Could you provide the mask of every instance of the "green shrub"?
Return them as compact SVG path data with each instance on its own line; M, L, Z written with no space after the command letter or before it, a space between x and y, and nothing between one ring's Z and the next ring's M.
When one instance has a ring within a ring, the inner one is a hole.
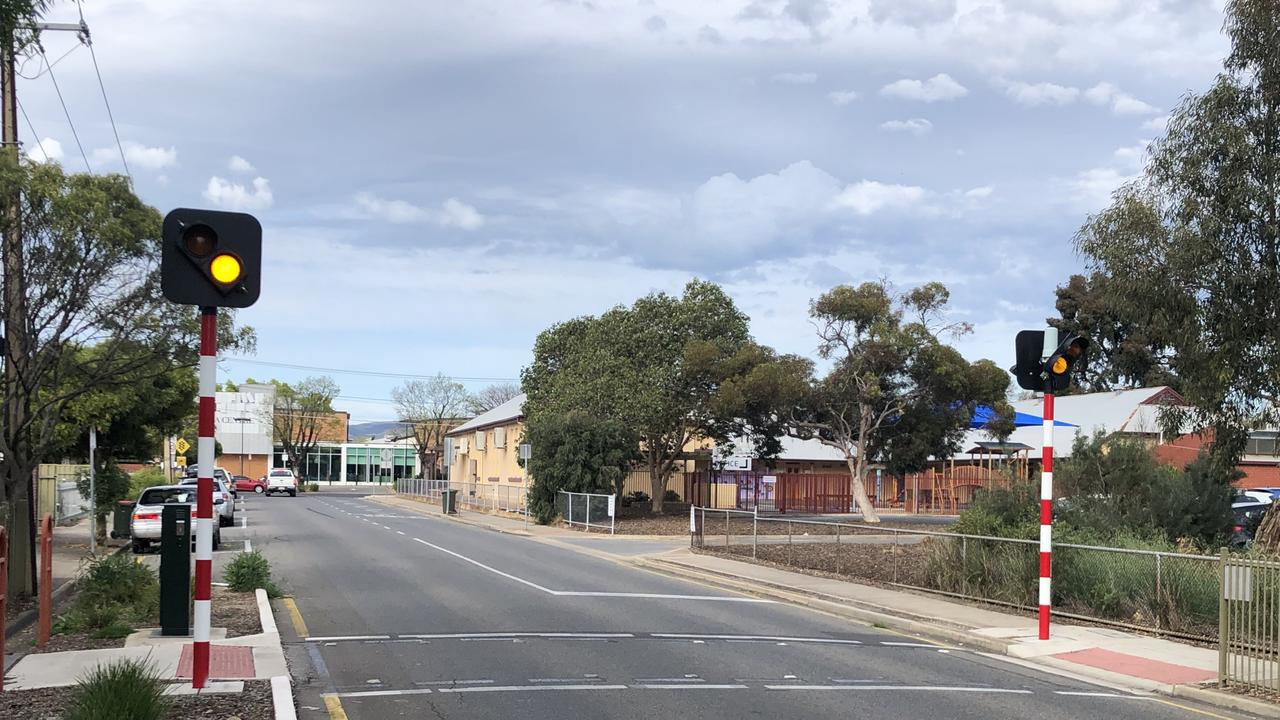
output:
M171 707L171 700L165 693L166 683L155 665L149 661L128 659L97 666L79 679L73 691L70 709L66 715L67 720L159 720L165 717Z
M127 499L136 500L147 487L170 484L166 474L158 467L147 467L136 472L131 475Z
M125 638L133 632L133 628L128 624L118 621L106 625L91 633L91 637L97 639L118 639Z
M278 597L280 593L279 588L272 582L269 562L259 551L242 552L224 568L223 578L228 584L231 590L238 592L251 592L259 588L265 589L270 597Z
M307 486L307 492L315 493L320 491L319 483L309 483Z
M664 494L664 502L677 502L681 500L679 493L674 490L667 489Z
M90 632L95 637L122 637L132 631L134 626L153 622L157 619L159 604L159 586L155 571L125 555L108 555L90 562L78 582L78 592L69 610L54 620L52 631L56 634Z

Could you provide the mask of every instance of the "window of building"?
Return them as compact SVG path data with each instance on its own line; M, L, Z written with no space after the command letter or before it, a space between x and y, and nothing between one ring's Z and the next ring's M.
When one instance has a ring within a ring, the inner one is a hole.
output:
M1280 433L1274 432L1254 432L1250 436L1246 444L1245 455L1279 455L1277 438L1280 437Z

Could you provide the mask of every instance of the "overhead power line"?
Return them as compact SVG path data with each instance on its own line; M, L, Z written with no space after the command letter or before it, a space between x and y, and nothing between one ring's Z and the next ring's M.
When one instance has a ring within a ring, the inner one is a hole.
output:
M93 65L103 99L126 176L132 181L132 177L123 148L107 95L89 31L84 19L82 4L77 0L77 6L80 16L80 21L82 29L82 41L89 49Z
M434 374L430 375L354 369L325 367L267 361L241 357L221 356L220 361L244 363L269 367L341 374L380 377L415 379L431 379L438 376ZM446 379L465 382L517 382L519 378L505 377L470 377L443 375Z
M51 79L78 148L86 167L87 171L91 174L93 173L89 160L81 142L60 89L46 55L42 44L37 41L37 47L47 67L48 73Z

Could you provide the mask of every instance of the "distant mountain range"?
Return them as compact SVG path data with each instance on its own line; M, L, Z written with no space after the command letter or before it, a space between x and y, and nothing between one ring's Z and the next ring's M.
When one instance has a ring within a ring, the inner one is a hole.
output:
M379 438L385 435L388 430L404 427L404 423L393 421L381 421L379 422L368 422L349 425L348 430L348 440L353 441L371 438Z

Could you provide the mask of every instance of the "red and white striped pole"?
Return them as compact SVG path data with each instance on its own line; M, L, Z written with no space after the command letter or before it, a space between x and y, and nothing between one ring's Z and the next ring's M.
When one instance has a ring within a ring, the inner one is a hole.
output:
M197 689L204 688L208 680L210 660L211 588L213 529L213 479L215 463L215 434L217 327L217 308L202 306L200 330L198 440L198 476L195 530L196 531L192 686Z
M1053 501L1053 459L1054 395L1052 391L1044 392L1042 468L1040 502L1040 546L1039 605L1039 640L1049 640L1051 600L1051 565Z

